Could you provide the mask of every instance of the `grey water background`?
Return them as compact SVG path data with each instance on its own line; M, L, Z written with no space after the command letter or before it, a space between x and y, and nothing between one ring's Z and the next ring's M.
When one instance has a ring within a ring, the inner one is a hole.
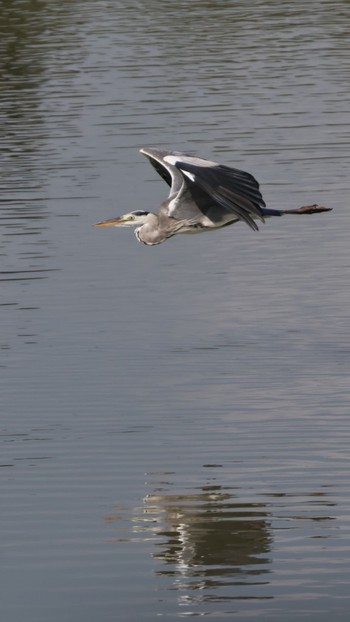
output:
M350 105L349 2L324 0L193 2L72 0L68 2L16 0L0 3L1 258L0 555L0 613L5 622L152 620L202 616L214 620L347 620L350 604L349 488L350 394L350 273L349 226ZM139 146L160 145L207 157L248 170L259 179L266 203L272 207L292 207L315 202L333 207L331 214L271 220L256 234L242 223L210 235L180 236L152 249L138 244L131 230L97 230L90 224L137 208L156 209L168 188L138 152Z

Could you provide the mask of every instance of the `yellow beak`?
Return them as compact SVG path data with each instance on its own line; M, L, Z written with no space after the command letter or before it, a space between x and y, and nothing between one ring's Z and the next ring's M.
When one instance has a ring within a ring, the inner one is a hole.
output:
M115 219L111 219L95 223L94 226L104 227L113 226L117 226L121 225L126 224L126 219L120 218L113 218Z

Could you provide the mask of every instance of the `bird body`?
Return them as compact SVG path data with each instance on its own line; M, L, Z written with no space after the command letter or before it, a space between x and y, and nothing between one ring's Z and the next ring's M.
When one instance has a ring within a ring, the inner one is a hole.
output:
M332 208L313 205L290 210L277 210L266 208L257 180L249 173L208 160L186 155L176 151L171 152L156 148L143 148L139 151L147 157L152 165L171 188L168 197L161 203L158 214L141 210L137 210L120 217L96 223L96 226L136 226L135 233L137 240L147 245L156 245L179 233L199 233L226 227L242 219L253 230L258 231L257 221L265 222L265 218L287 214L308 214L328 211Z

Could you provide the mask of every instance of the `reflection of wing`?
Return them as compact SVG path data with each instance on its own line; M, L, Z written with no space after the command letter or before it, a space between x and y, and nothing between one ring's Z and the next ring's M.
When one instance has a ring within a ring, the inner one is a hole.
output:
M163 203L161 211L170 217L180 220L187 220L194 224L205 226L219 226L239 219L243 220L254 230L258 229L254 218L258 218L263 221L263 213L261 208L265 205L259 189L259 185L253 176L248 173L213 162L175 152L167 152L154 149L142 149L141 152L145 154L160 175L171 187L169 196L167 201Z

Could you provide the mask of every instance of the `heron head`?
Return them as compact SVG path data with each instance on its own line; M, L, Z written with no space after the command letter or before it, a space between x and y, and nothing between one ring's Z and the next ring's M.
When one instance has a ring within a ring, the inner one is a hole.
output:
M138 226L142 225L146 223L148 219L147 218L150 212L145 211L141 210L137 210L118 217L96 223L95 222L95 226L106 227L110 226L119 227Z

